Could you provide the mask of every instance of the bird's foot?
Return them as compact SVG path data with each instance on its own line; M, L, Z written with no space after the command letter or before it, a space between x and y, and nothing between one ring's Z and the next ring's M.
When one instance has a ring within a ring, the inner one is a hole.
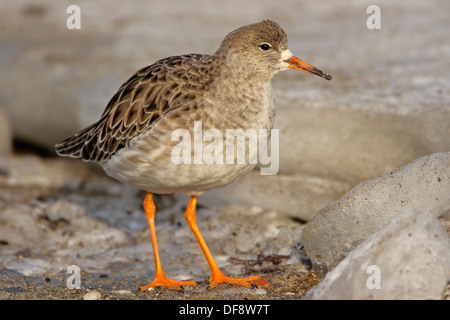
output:
M192 281L181 281L173 280L168 278L164 275L157 275L159 276L155 276L155 278L149 285L141 286L140 289L141 291L145 291L151 288L157 287L159 286L166 287L173 290L181 290L181 287L184 286L192 285L196 285L196 282Z
M213 273L210 278L210 287L215 287L220 283L228 283L240 285L250 288L252 283L259 286L263 286L270 285L272 284L268 281L264 279L259 276L248 277L244 278L236 278L228 277L222 274L223 273L219 271Z

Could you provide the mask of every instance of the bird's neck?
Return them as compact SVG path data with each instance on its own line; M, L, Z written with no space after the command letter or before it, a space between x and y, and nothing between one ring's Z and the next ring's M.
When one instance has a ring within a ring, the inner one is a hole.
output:
M243 61L235 61L225 55L217 53L210 58L214 61L213 65L218 69L214 71L215 75L214 79L211 84L211 90L224 96L220 98L234 100L258 100L262 95L271 94L271 80L272 76L260 73L257 70L247 67Z
M225 52L221 51L216 52L211 58L215 66L219 69L218 72L222 78L230 79L234 81L259 83L257 85L264 86L269 82L270 82L275 73L268 72L266 68L256 61L247 61L241 57L243 56L230 50Z
M210 102L213 109L210 114L212 117L219 109L219 117L223 123L231 128L243 126L247 127L264 128L270 128L273 126L274 104L272 91L271 80L253 74L247 70L237 71L228 64L224 57L218 57L214 55L210 59L221 59L211 64L216 68L213 79L208 85L208 89L205 93L206 100ZM240 119L239 123L236 123L236 119Z

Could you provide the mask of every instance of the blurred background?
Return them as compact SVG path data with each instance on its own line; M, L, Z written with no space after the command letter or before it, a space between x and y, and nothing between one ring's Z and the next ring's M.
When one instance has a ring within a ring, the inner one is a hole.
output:
M436 0L362 1L265 0L191 1L97 0L72 1L60 0L0 1L0 189L1 219L6 222L0 225L3 258L17 252L19 248L31 248L43 235L30 227L44 214L53 225L41 246L59 248L61 241L71 248L75 240L59 239L52 230L73 218L87 213L86 224L72 225L86 244L93 229L91 216L107 224L106 231L113 233L111 247L123 245L134 232L141 230L148 236L141 208L142 193L111 181L99 170L78 160L55 158L54 144L96 121L117 89L137 70L167 56L189 53L214 53L227 33L241 26L267 19L277 21L288 34L290 48L294 55L333 76L332 81L291 70L276 75L273 84L277 105L276 127L280 129L280 170L278 175L261 177L258 171L221 190L213 190L199 199L204 206L238 205L247 208L262 208L301 222L309 221L318 210L337 199L360 182L386 173L424 155L450 149L450 25L449 20L450 2ZM81 9L81 29L70 30L65 26L70 15L66 10L73 3ZM365 11L373 3L381 7L380 29L369 30L366 23L371 14ZM48 264L30 264L30 270L54 270ZM18 270L27 266L22 260L19 266L12 257L9 266L15 263ZM74 216L57 216L63 211L74 212ZM170 207L174 202L168 200L158 205ZM69 204L60 204L59 199L68 199ZM93 244L98 247L98 238L91 238ZM174 221L184 220L181 213ZM224 249L219 242L216 249ZM255 229L257 235L265 232ZM25 215L20 221L19 212Z

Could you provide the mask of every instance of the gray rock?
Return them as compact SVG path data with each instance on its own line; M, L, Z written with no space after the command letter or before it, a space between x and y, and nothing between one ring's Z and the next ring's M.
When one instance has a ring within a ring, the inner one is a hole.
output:
M97 300L101 299L101 294L100 292L96 290L93 290L88 292L83 296L83 300Z
M326 276L315 288L308 292L304 299L438 299L443 299L447 284L450 279L450 240L444 228L431 213L419 212L408 212L395 216L381 229L372 235L355 249L330 272Z
M426 210L437 217L445 213L450 207L450 153L436 153L416 160L395 171L380 177L362 183L334 203L320 211L306 226L303 233L302 240L307 254L311 259L316 270L324 271L330 270L335 266L353 249L362 242L371 234L379 229L392 217L404 211L417 210Z

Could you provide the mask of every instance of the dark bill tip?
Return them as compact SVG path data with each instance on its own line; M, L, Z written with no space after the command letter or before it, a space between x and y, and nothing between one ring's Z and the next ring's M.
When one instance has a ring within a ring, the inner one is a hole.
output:
M319 76L327 80L331 80L332 76L328 74L323 72L315 67L299 59L294 56L292 56L292 57L284 61L288 63L289 63L289 68L296 69L311 73Z

